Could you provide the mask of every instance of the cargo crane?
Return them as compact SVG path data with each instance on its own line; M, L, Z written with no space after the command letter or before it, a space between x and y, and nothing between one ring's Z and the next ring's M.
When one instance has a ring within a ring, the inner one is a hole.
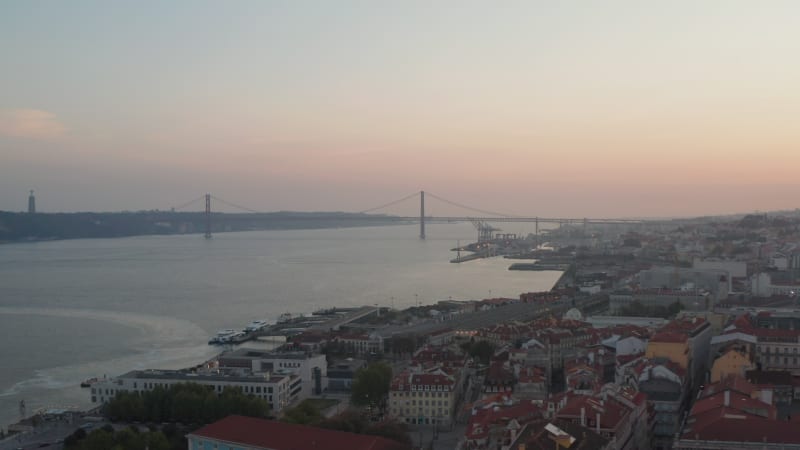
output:
M493 231L501 231L501 229L493 227L487 222L476 219L469 218L470 221L475 227L478 231L478 243L487 242L493 240Z

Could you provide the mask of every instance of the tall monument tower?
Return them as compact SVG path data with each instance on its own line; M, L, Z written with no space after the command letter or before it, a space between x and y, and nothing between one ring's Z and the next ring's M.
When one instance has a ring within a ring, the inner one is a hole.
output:
M28 213L32 214L36 212L35 198L33 190L30 190L30 194L28 200Z

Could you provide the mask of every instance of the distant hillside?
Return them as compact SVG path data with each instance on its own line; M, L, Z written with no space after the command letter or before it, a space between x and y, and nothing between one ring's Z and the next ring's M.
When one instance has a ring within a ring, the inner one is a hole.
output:
M155 211L107 213L40 213L32 214L0 211L0 242L10 242L86 238L103 238L133 236L138 235L204 233L206 217L203 213L190 213ZM212 213L212 233L236 231L275 229L312 229L369 226L403 223L389 216L348 213L309 212L278 212L274 213L238 214Z

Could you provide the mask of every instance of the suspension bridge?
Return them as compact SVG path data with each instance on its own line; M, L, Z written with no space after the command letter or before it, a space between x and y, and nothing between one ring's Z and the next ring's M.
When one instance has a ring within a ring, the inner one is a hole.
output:
M479 229L479 235L485 236L495 230L489 223L535 223L535 234L539 235L539 224L576 225L621 225L640 224L645 221L635 219L601 218L578 218L525 216L496 212L473 207L457 202L452 201L423 190L390 202L335 218L339 221L345 221L363 220L365 214L369 214L369 222L392 222L419 223L419 239L426 239L426 224L433 223L472 222ZM207 194L170 209L174 211L181 211L200 203L204 202L205 228L205 237L209 240L212 236L212 200L251 216L272 214L250 208L222 199L211 194ZM469 215L426 215L426 196L451 206L474 213ZM374 214L377 212L418 197L419 205L419 215L402 215ZM318 217L311 215L294 215L291 220L317 220Z

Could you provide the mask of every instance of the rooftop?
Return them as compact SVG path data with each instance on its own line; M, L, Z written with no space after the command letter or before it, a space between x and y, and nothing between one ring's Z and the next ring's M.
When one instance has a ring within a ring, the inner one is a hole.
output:
M681 439L733 442L788 443L796 444L800 443L800 427L795 423L784 421L768 419L741 411L723 407L718 409L711 410L701 415L690 417Z
M151 379L170 380L176 380L190 382L221 381L232 382L248 382L255 383L260 382L264 383L277 382L285 378L290 377L290 375L233 375L187 372L176 370L134 370L117 377L121 378Z
M267 420L238 416L230 416L221 420L203 427L188 435L249 446L259 449L282 450L342 449L355 450L404 450L409 448L401 444L381 437L364 435Z

